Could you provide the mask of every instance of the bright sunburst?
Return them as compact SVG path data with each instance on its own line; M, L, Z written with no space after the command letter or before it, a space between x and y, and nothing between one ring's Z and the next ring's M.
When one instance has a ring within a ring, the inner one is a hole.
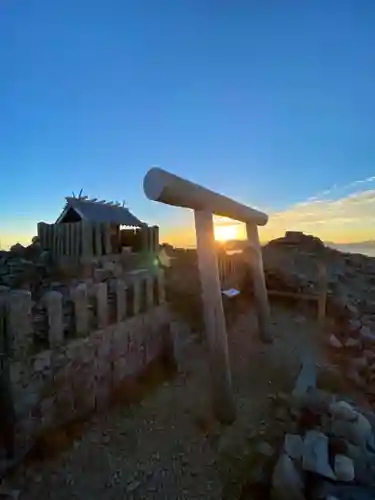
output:
M214 230L215 239L218 241L223 241L234 240L238 238L238 226L234 224L230 225L215 225Z

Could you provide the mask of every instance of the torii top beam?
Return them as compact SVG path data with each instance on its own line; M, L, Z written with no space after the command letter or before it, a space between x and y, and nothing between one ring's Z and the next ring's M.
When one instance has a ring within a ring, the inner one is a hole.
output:
M160 168L153 167L149 170L145 176L143 185L146 196L151 200L156 201L175 206L188 208L196 210L205 210L217 215L231 218L246 223L262 226L266 225L268 218L267 214L239 203L234 200L170 173Z

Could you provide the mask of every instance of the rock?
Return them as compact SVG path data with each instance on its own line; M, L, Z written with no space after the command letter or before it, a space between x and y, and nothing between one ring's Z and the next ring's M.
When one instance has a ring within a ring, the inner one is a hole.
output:
M357 419L358 413L354 410L350 404L345 401L341 401L337 402L334 402L330 405L329 410L333 417L346 421L354 421Z
M361 411L361 412L365 417L371 426L373 434L375 431L375 413L368 411L364 410L366 411Z
M336 366L325 366L318 371L317 378L317 386L319 389L323 389L330 392L338 392L342 387L343 382L343 378L340 369Z
M356 348L361 346L361 342L359 339L349 338L348 338L344 344L346 348Z
M274 449L268 442L264 441L263 441L259 443L258 450L260 454L265 456L267 457L271 457L275 454L275 450Z
M362 325L360 320L356 319L350 319L348 323L348 327L351 333L352 332L358 332L360 329Z
M314 472L324 477L335 480L335 475L329 463L328 456L328 437L321 432L315 430L311 430L306 433L304 440L302 465L304 470Z
M352 459L344 455L337 454L334 459L334 471L338 481L343 481L349 481L347 482L353 481L355 477L354 466Z
M286 434L284 441L284 450L287 455L294 460L298 461L302 459L304 445L303 440L301 436L296 434Z
M364 349L362 353L364 357L365 356L369 363L374 361L375 359L375 353L374 351L369 349Z
M310 389L316 387L316 368L314 363L312 359L305 359L302 364L302 366L298 377L292 395L293 397L302 395L306 393Z
M362 485L371 486L374 484L375 476L375 456L371 453L367 452L359 446L354 445L350 443L347 443L347 450L345 454L347 456L353 461L356 481L357 482Z
M329 455L330 457L338 454L350 456L348 454L349 443L345 440L346 439L334 437L330 437L329 442Z
M334 396L330 393L326 391L319 389L314 389L312 388L303 394L293 397L291 402L291 406L296 409L301 410L303 409L308 410L314 413L323 413L328 411L330 406L334 400Z
M26 247L25 247L19 243L16 243L16 244L10 247L10 253L13 254L18 257L22 257L24 256L26 251Z
M360 372L361 371L367 368L367 360L365 356L361 356L363 357L355 358L351 359L349 362L350 369L356 370Z
M357 413L357 419L354 421L346 421L337 419L332 422L331 431L334 436L338 437L342 437L350 441L350 442L363 448L365 448L368 442L372 441L372 437L371 426L367 419L361 414Z
M127 489L128 492L132 492L136 490L141 484L141 482L136 480L134 480L128 484Z
M365 388L366 384L366 383L362 378L356 369L351 368L348 372L347 375L348 380L349 380L355 384L358 387L362 389Z
M329 338L329 345L334 348L342 348L342 344L337 338L334 334L331 334Z
M370 345L375 343L375 334L373 334L370 328L366 326L362 326L362 327L360 330L360 336L365 343Z
M326 482L323 487L318 498L327 500L333 498L341 500L374 500L374 495L372 491L360 486L355 485L341 484L337 484Z
M281 454L273 471L271 495L272 500L304 500L303 490L304 486L301 476L290 457L286 454Z
M363 449L359 446L353 444L349 442L347 444L347 450L344 454L351 458L353 461L357 460L363 456Z

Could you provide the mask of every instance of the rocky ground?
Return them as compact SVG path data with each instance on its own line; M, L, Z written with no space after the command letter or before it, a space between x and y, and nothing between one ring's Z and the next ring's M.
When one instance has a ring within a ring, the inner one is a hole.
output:
M275 342L272 346L265 346L258 341L256 333L256 322L252 311L241 315L231 329L229 336L233 380L238 416L234 425L227 427L220 426L211 415L209 400L209 377L205 346L195 341L188 346L181 357L177 376L149 395L140 404L117 406L105 415L85 424L68 448L56 456L47 455L44 461L34 461L18 470L2 487L22 499L51 498L61 500L69 498L87 499L94 496L105 499L126 498L194 499L249 498L247 491L252 475L262 473L261 468L253 471L248 467L255 459L259 466L274 455L282 438L287 417L285 410L276 404L278 394L281 398L291 390L300 367L300 358L312 357L321 360L321 355L313 340L316 334L316 324L303 315L290 315L288 311L275 307L273 311Z
M42 461L35 459L21 467L2 484L4 495L33 500L41 497L55 499L96 497L106 499L123 498L250 499L271 497L275 500L306 499L348 499L362 500L375 498L375 415L371 412L375 401L375 260L359 255L343 254L325 247L320 240L297 233L288 233L286 237L270 243L263 251L268 289L312 293L319 288L317 268L323 262L328 274L328 317L324 329L317 327L316 312L301 301L271 303L275 343L266 346L260 343L256 334L256 322L253 310L248 308L237 317L228 331L230 356L238 418L232 426L220 426L211 414L209 400L209 379L206 348L199 335L180 355L178 373L136 404L119 404L106 414L86 423L68 435L55 436L53 444L48 446ZM198 289L194 252L183 257L184 263L177 276L183 272L185 281L191 280L191 295L177 294L173 306L199 333L201 325L201 310L196 299Z

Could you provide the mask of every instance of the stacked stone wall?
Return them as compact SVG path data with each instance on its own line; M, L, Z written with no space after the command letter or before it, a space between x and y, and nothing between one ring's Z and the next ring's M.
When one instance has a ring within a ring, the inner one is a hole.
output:
M165 302L163 273L154 274L143 272L129 276L127 282L119 279L90 284L82 283L70 290L67 297L56 291L48 291L37 304L33 303L30 292L22 290L7 290L4 286L0 291L0 327L2 355L15 405L17 446L29 448L41 433L107 407L111 400L112 395L123 382L138 375L154 360L162 354L171 324L170 310ZM71 305L68 309L65 302Z

